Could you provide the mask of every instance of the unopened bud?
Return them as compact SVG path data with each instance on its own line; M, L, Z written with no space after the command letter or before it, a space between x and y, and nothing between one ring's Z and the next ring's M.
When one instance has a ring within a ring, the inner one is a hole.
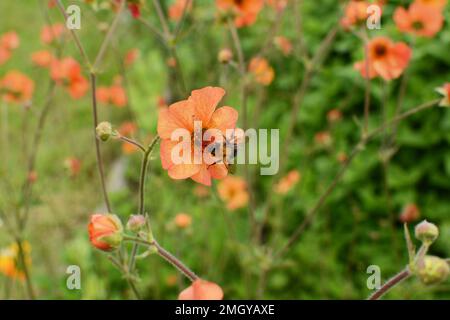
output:
M426 256L417 262L417 275L422 282L427 285L439 283L446 280L450 273L450 269L449 264L445 260L435 256Z
M146 225L146 220L144 216L142 215L131 215L126 225L127 229L133 232L137 232Z
M227 48L220 50L219 54L218 55L218 59L220 63L225 64L229 63L232 59L233 58L233 54L231 50Z
M98 124L96 128L96 132L99 139L103 141L107 141L113 134L113 132L112 125L108 122L102 122Z
M435 224L427 222L428 221L424 220L415 227L415 236L416 238L424 243L429 245L434 242L437 238L439 234L439 230L437 226Z

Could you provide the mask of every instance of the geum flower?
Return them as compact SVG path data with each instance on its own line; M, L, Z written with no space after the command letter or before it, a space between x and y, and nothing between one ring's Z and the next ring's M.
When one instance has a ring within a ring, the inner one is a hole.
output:
M340 22L344 29L350 29L352 26L365 25L369 16L373 12L367 9L373 5L377 5L381 10L383 5L382 1L375 1L373 4L367 1L363 1L351 0L346 6L344 11L344 15Z
M256 22L257 17L264 5L264 0L216 0L217 7L222 10L227 11L231 11L235 17L234 22L237 27L242 27L251 25Z
M59 60L53 60L51 64L51 77L56 83L65 87L68 91L72 98L77 99L83 97L89 89L89 84L87 80L83 76L81 72L81 67L77 61L70 57Z
M92 245L97 248L104 251L110 251L117 248L121 244L123 237L123 226L120 220L116 215L110 214L93 214L90 219L88 227L89 238Z
M6 276L13 279L17 279L22 281L25 280L25 274L23 269L23 265L19 256L19 248L16 242L4 249L0 250L0 273L2 273ZM31 247L28 242L24 241L21 245L23 250L24 258L26 266L29 267L31 266Z
M224 137L229 132L235 129L239 113L233 108L226 106L216 109L220 101L225 94L224 89L217 87L206 87L201 89L192 91L191 96L186 100L180 101L160 110L158 121L158 133L161 139L161 145L160 152L162 165L172 179L185 179L190 178L199 183L210 186L212 178L221 179L227 175L228 169L225 159L217 161L207 161L217 157L209 148L211 144L223 142L216 139L216 134L207 142L203 140L203 133L210 129ZM185 135L181 143L184 150L190 154L183 154L183 163L174 160L174 156L180 156L179 150L180 142L172 140L172 135L177 133L181 128ZM198 161L198 151L204 156Z
M424 5L417 3L413 3L407 10L401 6L397 8L394 14L394 20L398 28L401 32L414 34L415 36L432 37L438 33L443 27L444 18L440 9L436 7Z
M271 67L266 59L261 57L253 57L250 62L248 69L250 73L254 78L256 82L265 86L268 86L274 80L275 74L274 69Z
M243 178L235 176L228 176L222 180L219 184L217 189L220 199L224 201L228 210L233 211L244 207L248 204L249 198L249 194L247 190L247 183Z
M7 73L4 78L0 80L0 95L2 95L5 102L10 103L25 103L31 100L34 90L34 81L22 73L16 70L12 70Z
M383 37L376 37L369 42L368 47L368 66L368 74L366 71L366 60L357 62L354 66L361 74L365 78L367 77L372 78L380 76L386 81L398 78L404 71L408 65L412 55L412 49L402 42L394 43L389 38Z
M16 32L12 31L3 34L0 38L0 65L4 63L8 60L9 60L12 54L12 50L16 49L19 45L20 44L20 40Z

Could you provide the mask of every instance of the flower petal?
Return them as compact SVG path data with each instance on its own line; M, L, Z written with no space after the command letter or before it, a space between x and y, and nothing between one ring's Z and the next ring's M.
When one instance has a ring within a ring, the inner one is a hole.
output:
M163 169L167 170L168 169L174 165L171 154L174 147L178 142L176 141L172 141L168 139L165 139L161 141L160 148L160 152L161 162Z
M173 117L177 119L177 121L180 125L180 127L184 128L192 132L194 127L194 122L196 119L195 109L193 104L188 100L185 100L174 103L169 106L169 111Z
M206 164L202 164L200 170L194 175L190 178L194 181L207 186L211 186L211 175L208 169Z
M228 170L224 163L222 163L218 164L220 163L209 166L208 170L212 178L217 179L222 179L227 176L228 172Z
M163 108L165 109L160 110L158 120L157 130L158 134L161 138L162 139L170 139L171 137L172 132L175 130L183 127L183 124L176 118L171 114L168 108Z
M189 99L193 104L195 108L195 113L199 120L203 121L203 126L206 126L209 122L213 113L218 104L225 94L225 90L221 88L217 87L206 87L201 89L192 91L191 95Z
M201 165L197 164L175 164L168 169L168 173L171 178L177 180L182 179L186 179L193 176L194 175L201 170Z
M210 121L208 125L209 128L214 128L220 130L224 135L226 130L226 129L230 129L235 128L238 118L238 112L233 108L225 106L218 109L213 113Z

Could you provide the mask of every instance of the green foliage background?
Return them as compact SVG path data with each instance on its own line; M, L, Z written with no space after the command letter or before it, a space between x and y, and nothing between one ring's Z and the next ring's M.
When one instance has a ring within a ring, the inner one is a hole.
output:
M435 108L409 118L398 126L397 151L392 158L385 179L380 155L381 139L376 139L357 157L310 227L282 261L276 261L268 274L264 298L283 299L360 299L368 296L366 267L374 264L380 266L384 280L406 265L407 257L402 228L397 216L406 203L417 203L423 217L440 226L441 236L430 252L443 257L450 256L450 116L449 110ZM88 240L86 227L89 216L102 201L96 169L89 96L77 101L69 99L66 92L58 90L39 155L37 170L39 174L27 237L32 246L32 276L40 299L119 299L132 297L126 283L102 253L92 248ZM285 197L275 196L275 203L265 235L268 246L279 248L301 221L339 169L338 152L349 153L361 134L355 119L362 120L364 97L364 80L351 66L364 55L361 43L352 33L340 30L321 68L315 74L303 103L289 152L280 156L288 162L287 169L298 169L302 174L301 182ZM266 246L256 248L248 241L248 217L246 208L230 213L213 194L204 199L195 197L193 181L172 181L163 170L157 154L151 162L146 194L147 206L159 242L178 256L202 277L220 284L224 289L226 299L256 298L260 271L268 263L265 253ZM128 14L120 23L113 46L106 56L99 79L99 85L109 85L120 70L119 62L129 49L138 47L142 56L126 71L132 114L140 128L139 136L142 140L156 133L158 97L166 93L168 81L165 49L147 29ZM10 107L11 151L8 155L13 166L6 178L18 187L25 174L23 146L36 124L36 114L45 99L49 73L31 66L30 54L44 47L39 40L40 29L45 23L41 1L20 1L2 0L0 4L0 34L15 29L21 37L21 44L10 61L0 67L0 78L10 69L17 69L31 76L37 84L31 110L26 112L20 108ZM214 1L195 1L194 18L188 18L185 29L190 30L176 45L188 90L211 85L220 85L228 91L224 104L240 109L237 72L217 61L217 53L223 47L232 45L226 27L216 19ZM292 56L284 57L278 50L271 50L267 57L276 72L275 81L266 89L254 86L249 97L250 119L259 118L259 128L280 128L282 145L291 113L293 96L298 89L304 73L303 61ZM435 88L449 80L450 48L449 11L447 6L445 27L435 38L415 40L403 107L407 109L436 98ZM334 0L304 1L302 17L304 40L309 53L315 53L321 40L338 21L341 4ZM147 299L174 299L187 282L182 278L174 287L167 284L167 277L177 274L174 269L155 255L138 262L140 277L139 288ZM105 10L96 11L79 1L64 1L79 4L82 9L82 27L80 35L90 57L94 57L105 34L98 27L112 20L114 14ZM124 220L137 211L137 190L140 156L136 154L126 158L128 187L112 194L114 211ZM391 292L387 298L428 299L449 299L450 283L425 288L417 279L411 279ZM258 53L275 16L267 7L254 26L239 30L246 58ZM369 31L370 36L383 35L410 43L413 39L398 32L392 21L394 6L409 1L390 1L383 15L382 30ZM372 82L372 112L370 127L374 128L382 122L382 98L384 85L379 79ZM255 175L257 214L261 215L269 190L271 177ZM82 274L82 291L66 290L66 267L72 264L80 265ZM117 124L130 119L130 110L102 106L100 119ZM291 8L286 13L279 33L296 43L295 14ZM76 156L84 162L80 176L69 179L63 164L67 156ZM193 216L193 225L188 231L178 231L170 223L178 212L186 212ZM107 169L121 155L120 144L110 143L102 145ZM387 87L389 117L394 113L401 80L394 80ZM325 129L331 132L334 143L328 148L319 148L314 141L314 134ZM18 194L1 191L0 200L11 212L16 209ZM345 118L331 127L327 122L326 113L334 108L341 110ZM159 24L148 0L142 15L157 26ZM73 42L69 40L64 53L81 61ZM4 228L0 228L0 246L6 246L11 241ZM12 294L15 298L24 297L22 285L16 283ZM51 21L62 22L57 8L50 10ZM230 219L237 229L234 237L226 224ZM255 107L262 96L263 102L257 115ZM0 274L0 283L4 286L7 280Z

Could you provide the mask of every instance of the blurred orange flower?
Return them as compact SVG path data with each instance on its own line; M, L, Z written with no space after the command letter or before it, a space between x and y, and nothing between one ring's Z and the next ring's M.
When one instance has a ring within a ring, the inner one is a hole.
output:
M324 146L329 146L332 142L332 138L329 132L327 131L320 131L322 132L317 132L314 137L315 142L319 145Z
M122 224L120 220L116 215L110 214L93 214L90 219L88 227L89 238L92 245L97 248L104 251L109 251L118 247L122 240L122 236L123 228Z
M46 50L43 50L32 53L31 58L33 64L40 67L49 67L54 58L53 54L50 51Z
M298 170L292 170L284 177L274 186L274 191L279 194L287 194L299 181L301 177L301 176Z
M441 87L437 88L436 91L442 95L443 95L443 99L441 101L439 105L443 107L450 107L450 83L446 83Z
M373 4L367 1L361 1L351 0L346 6L344 12L344 16L340 22L345 29L349 29L350 27L358 25L365 24L369 16L367 12L368 7Z
M342 114L340 110L336 109L331 109L327 114L327 118L328 122L333 123L334 123L341 120L342 118Z
M139 58L140 54L140 50L136 48L132 48L126 53L124 62L126 66L128 66L132 64Z
M422 5L418 3L412 3L407 11L404 7L398 7L395 11L394 16L394 20L400 32L411 33L418 36L428 37L432 37L438 33L443 27L444 18L440 9L433 6Z
M178 300L223 300L223 291L220 286L212 282L207 281L202 279L198 279L194 281L193 280L192 285L182 291L178 296Z
M20 44L20 40L16 32L12 31L5 33L1 36L0 41L0 47L2 47L6 49L11 50L18 48L19 44Z
M281 50L285 56L286 56L290 55L293 49L293 48L292 44L290 40L283 36L276 36L274 40L275 44L279 50Z
M110 102L115 106L119 108L124 108L127 104L127 96L125 90L121 84L120 82L116 82L109 88L109 92Z
M394 43L389 38L383 37L376 37L370 41L368 45L369 53L369 60L368 77L373 78L379 76L386 80L391 80L397 78L401 75L408 65L412 55L412 49L402 42ZM360 72L363 77L367 77L365 60L355 63L354 67Z
M216 0L216 3L219 9L227 11L231 11L235 16L235 25L240 28L241 27L252 25L256 20L259 13L264 5L264 0Z
M78 175L81 169L81 162L78 158L74 157L69 157L65 159L64 164L64 165L68 172L70 177L74 177Z
M9 60L12 54L12 50L16 49L19 46L20 42L19 38L16 32L12 31L5 33L0 37L0 66L4 63L8 60Z
M202 198L204 198L208 196L209 194L209 189L202 185L196 185L194 189L194 193L197 197Z
M446 5L447 4L447 0L417 0L414 2L423 5L434 7L439 9L443 9Z
M0 91L3 96L3 100L8 103L24 103L30 101L32 97L34 90L34 82L29 78L25 75L18 71L14 70L8 72L0 81Z
M275 75L274 70L269 64L267 60L265 58L259 57L256 57L252 58L249 64L249 71L254 77L256 82L257 82L263 85L268 86L273 80Z
M187 12L191 10L193 0L176 0L169 8L169 18L174 21L178 21L182 18L185 11Z
M50 44L54 41L60 39L63 34L65 30L65 29L64 25L60 23L56 23L56 24L44 26L41 31L41 36L40 34L41 41L45 44Z
M415 221L419 219L420 217L420 211L416 204L410 203L405 206L402 211L399 218L401 222L406 223L410 223Z
M168 175L173 179L185 179L190 178L199 183L209 186L211 185L211 178L218 179L224 178L228 172L227 166L222 162L208 165L202 160L200 165L193 162L194 148L191 148L191 159L190 163L183 163L175 164L172 160L172 151L179 142L171 140L171 136L174 131L181 128L186 130L191 133L191 144L194 145L200 137L194 137L194 121L201 121L202 132L208 129L218 129L225 137L226 129L234 129L238 118L238 114L236 110L227 106L216 109L220 101L225 94L225 90L218 87L206 87L201 89L192 91L191 95L188 99L174 103L167 108L163 108L159 111L158 126L158 133L161 139L160 155L163 168L168 171ZM209 143L205 144L203 140L200 147L202 155Z
M190 226L192 222L192 218L189 214L185 213L180 213L175 216L174 221L175 225L179 228L182 229L186 228Z
M226 176L218 185L218 193L220 198L225 202L228 209L232 211L247 206L249 199L249 195L247 189L247 185L244 179L234 176Z
M83 76L81 72L81 67L77 61L70 57L59 60L54 59L51 64L51 77L57 84L62 85L66 88L71 96L75 99L81 98L85 95L89 88L89 83Z
M6 276L13 279L17 279L22 281L25 280L25 274L22 269L19 254L19 248L17 243L13 243L8 247L4 249L0 250L0 272ZM31 247L28 242L24 241L22 244L23 251L25 258L25 263L28 267L31 266Z

